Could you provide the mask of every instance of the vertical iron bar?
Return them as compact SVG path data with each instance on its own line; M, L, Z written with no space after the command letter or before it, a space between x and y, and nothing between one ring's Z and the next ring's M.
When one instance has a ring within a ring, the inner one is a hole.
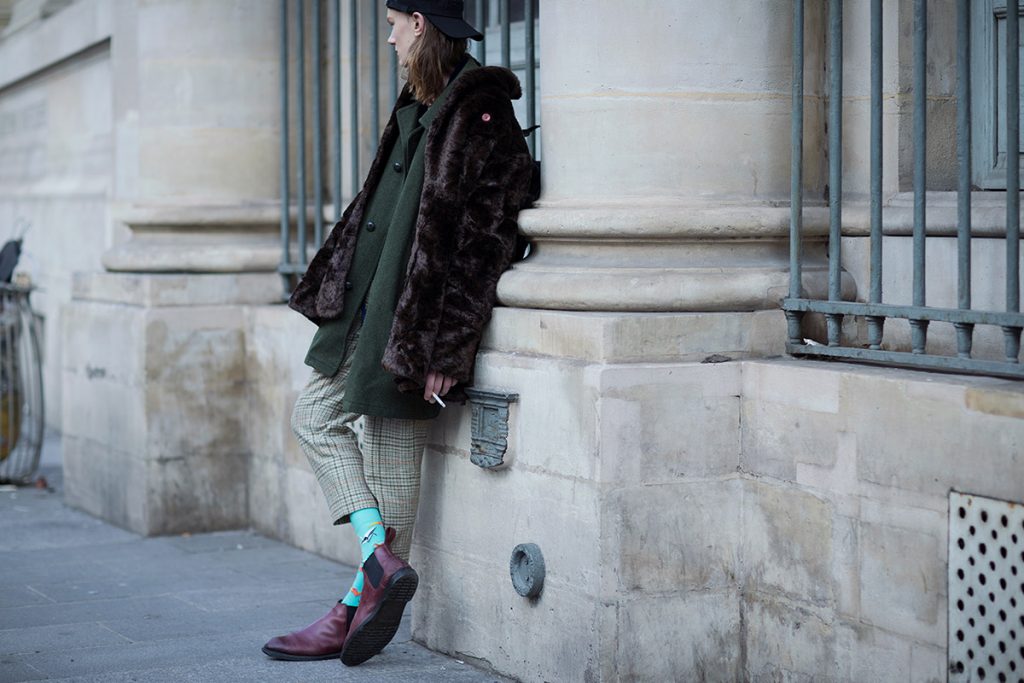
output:
M802 294L801 282L802 278L801 244L802 230L802 174L804 95L803 70L804 66L804 0L794 0L793 35L793 42L791 138L791 209L790 232L790 280L789 297L800 298ZM802 315L796 311L786 311L789 342L798 345L802 341L801 326Z
M350 113L350 138L351 184L353 197L358 193L360 177L359 168L359 155L358 70L358 13L357 8L359 3L355 0L350 0L349 37L350 78L349 91Z
M511 23L509 10L510 0L499 0L499 19L501 34L501 65L506 68L510 68L511 64L511 53L510 30Z
M1020 176L1019 172L1020 154L1020 128L1019 124L1020 108L1019 100L1020 88L1019 60L1020 56L1019 39L1019 0L1007 0L1007 64L1006 68L1007 78L1006 94L1007 108L1006 116L1007 132L1007 224L1006 247L1006 309L1010 312L1020 312L1019 258L1020 224ZM1003 327L1006 361L1015 363L1019 360L1021 327Z
M288 67L288 0L280 0L281 20L280 51L280 90L281 112L281 150L280 173L281 195L280 235L281 243L281 272L285 297L290 294L291 277L284 267L290 264L290 215L289 158L289 144Z
M926 207L926 65L927 11L926 0L914 0L914 13L913 116L914 172L913 282L913 306L922 307L926 305L925 269ZM913 354L924 354L926 345L927 321L911 320Z
M341 38L340 34L341 14L340 0L333 0L332 29L332 53L331 60L333 68L333 102L334 138L333 142L334 154L334 187L333 191L334 215L334 222L340 221L342 210L342 107L341 86Z
M299 262L303 264L307 263L306 250L306 223L307 211L306 200L305 135L305 80L304 76L305 60L305 35L304 0L300 0L297 4L298 33L297 42L297 105L298 130L297 147L297 190L298 194L297 209L298 255Z
M1020 134L1019 117L1020 113L1019 96L1020 87L1019 66L1019 0L1007 0L1007 82L1006 91L1007 111L1006 115L1007 161L1007 285L1006 293L1007 311L1019 312L1019 252L1019 237L1020 177L1019 172Z
M15 449L17 440L15 434L17 424L15 420L17 415L19 396L16 375L15 356L16 326L15 293L6 289L4 293L3 310L4 373L7 379L3 398L6 411L6 430L5 434L9 457L13 459L17 467L20 459ZM20 476L26 477L23 471Z
M390 80L391 104L393 105L397 100L399 92L398 64L397 59L397 54L394 49L389 49L390 56L389 58Z
M526 90L527 128L532 128L535 124L535 37L533 4L532 0L524 0L525 17L524 21L525 29L525 80ZM532 157L536 157L536 131L532 131L528 138L528 146Z
M25 466L32 464L27 460L28 449L24 447L23 438L28 429L25 401L26 389L22 376L26 359L20 356L20 345L23 334L25 334L21 303L24 297L22 292L12 292L11 301L13 313L11 334L10 359L13 384L13 400L10 405L12 429L11 433L13 437L12 448L20 450L17 454L22 465L25 478L31 477L31 470Z
M323 242L323 167L322 158L323 148L322 111L323 103L322 80L322 49L321 32L322 4L318 1L313 4L312 30L314 67L313 72L313 100L314 104L313 121L313 158L314 206L315 210L314 219L314 249L318 249ZM307 263L307 256L304 252L302 256L303 263Z
M882 33L883 29L882 0L871 0L870 48L871 52L871 97L870 168L870 211L871 217L870 240L870 303L882 303L883 240L882 217L882 153L883 133L882 129L883 115L882 82ZM883 335L884 318L879 316L867 316L869 348L880 349Z
M971 182L972 168L970 119L971 115L970 52L970 0L957 0L957 144L958 166L958 230L957 234L958 256L958 308L971 309ZM973 325L958 322L955 326L957 337L958 357L970 358L972 347Z
M371 112L370 116L371 134L372 141L376 144L380 135L380 69L379 40L379 8L375 2L371 6L371 30L370 49L371 71Z
M829 0L829 59L830 81L829 110L829 189L830 221L829 254L829 297L831 301L841 301L841 222L842 184L842 105L843 81L842 0ZM829 346L839 346L842 316L837 314L826 314Z
M478 43L476 57L482 66L486 64L486 40L487 24L485 20L485 5L484 0L475 0L475 15L474 19L476 23L476 27L485 38Z

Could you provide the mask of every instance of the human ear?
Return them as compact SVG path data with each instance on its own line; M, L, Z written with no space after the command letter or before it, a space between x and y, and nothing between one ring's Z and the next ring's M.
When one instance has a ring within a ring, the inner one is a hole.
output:
M412 13L413 32L416 37L421 36L425 30L426 18L419 12Z

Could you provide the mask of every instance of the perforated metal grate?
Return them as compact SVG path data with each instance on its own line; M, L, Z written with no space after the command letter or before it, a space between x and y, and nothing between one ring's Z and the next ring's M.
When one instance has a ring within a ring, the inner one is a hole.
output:
M1024 505L953 492L950 496L949 551L949 681L991 681L1024 683Z

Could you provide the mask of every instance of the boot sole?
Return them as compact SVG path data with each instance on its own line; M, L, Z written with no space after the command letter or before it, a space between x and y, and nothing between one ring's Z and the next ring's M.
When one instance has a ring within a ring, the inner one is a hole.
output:
M340 650L335 652L322 655L294 655L268 648L264 646L261 651L269 657L276 660L287 661L318 661L338 658L342 654Z
M359 665L377 654L392 640L400 625L405 606L412 598L418 586L418 575L410 566L398 571L385 591L384 597L373 613L350 633L341 655L341 662L347 666Z

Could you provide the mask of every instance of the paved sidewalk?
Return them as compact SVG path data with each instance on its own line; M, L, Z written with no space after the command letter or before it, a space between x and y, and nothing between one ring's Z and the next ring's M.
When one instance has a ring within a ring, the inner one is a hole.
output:
M424 648L411 641L407 620L387 650L359 667L346 668L337 660L318 662L280 662L267 659L259 649L272 636L308 624L332 607L330 597L344 591L354 570L247 531L155 538L143 538L66 507L62 502L60 469L50 452L41 471L52 490L25 488L0 490L0 682L39 680L180 682L185 681L498 681L503 679Z

